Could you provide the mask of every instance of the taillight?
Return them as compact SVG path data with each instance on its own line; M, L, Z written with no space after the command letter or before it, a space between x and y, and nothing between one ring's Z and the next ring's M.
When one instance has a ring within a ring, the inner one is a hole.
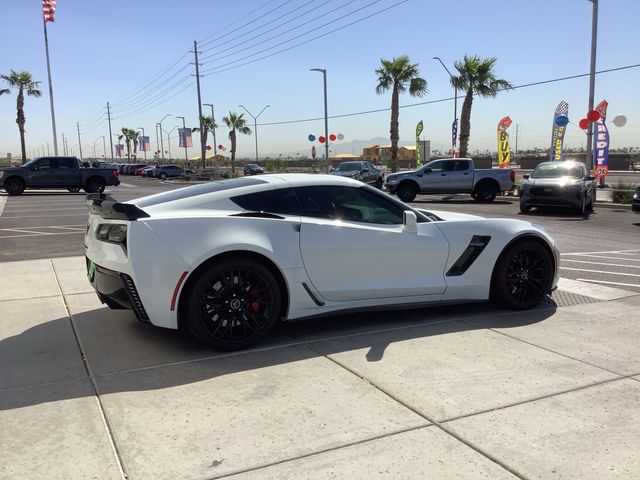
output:
M115 178L119 178L119 171L117 170L112 170L112 174Z
M516 175L514 170L511 170L510 173L510 178L511 182L515 182L515 179Z

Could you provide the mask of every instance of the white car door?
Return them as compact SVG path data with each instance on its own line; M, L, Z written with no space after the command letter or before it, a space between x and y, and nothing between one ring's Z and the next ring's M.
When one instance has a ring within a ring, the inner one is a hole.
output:
M403 207L385 195L369 187L315 186L295 189L304 209L301 219L300 247L305 268L316 290L326 299L332 301L344 301L415 296L440 296L445 290L444 270L449 250L448 242L436 224L430 222L418 223L418 233L403 233L402 220Z

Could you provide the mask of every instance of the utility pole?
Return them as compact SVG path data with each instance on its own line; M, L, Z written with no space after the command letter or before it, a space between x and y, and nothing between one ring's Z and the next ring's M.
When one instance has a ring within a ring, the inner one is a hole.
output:
M203 169L206 167L204 138L202 120L202 105L201 98L200 79L198 58L197 41L194 41L195 68L196 74L197 95L198 103L199 120L201 152L201 157L203 164Z
M81 141L80 130L79 126L79 122L77 122L77 126L78 142L79 148L80 160L84 159L83 158Z
M326 168L326 174L329 174L330 170L329 145L328 122L328 117L327 94L327 80L326 69L312 68L311 71L316 71L322 73L323 77L324 103L324 116L325 138L325 146Z
M589 89L589 97L588 112L591 112L594 108L594 96L595 78L596 60L598 7L598 0L588 0L593 4L592 14L592 25L591 48L590 76ZM589 171L593 170L592 145L593 145L593 122L589 121L588 124L587 136L586 155L585 165L587 170Z
M112 161L114 160L113 149L113 144L112 137L113 137L111 125L110 107L109 102L107 102L107 106L108 122L109 128L110 148L110 156Z
M185 161L188 162L188 156L186 140L186 135L184 135L184 132L186 128L185 121L185 117L183 116L177 116L174 118L177 118L182 119L183 127L183 138L185 154Z
M158 123L156 123L156 152L160 146L160 144L158 136ZM156 162L160 158L158 154L156 154L155 156L156 158Z
M515 153L517 156L518 150L518 138L519 128L519 124L516 124L516 130L515 147Z
M65 137L64 132L61 133L62 141L63 155L66 156L65 139Z

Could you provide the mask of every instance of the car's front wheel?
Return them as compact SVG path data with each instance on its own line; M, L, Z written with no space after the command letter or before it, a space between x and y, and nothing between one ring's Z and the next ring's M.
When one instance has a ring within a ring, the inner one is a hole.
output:
M4 188L7 193L12 196L19 195L23 193L26 187L25 182L21 179L17 177L13 177L6 180L4 184Z
M164 181L165 179L166 181L167 175L167 174L163 172L161 174L160 172L159 178Z
M398 186L397 194L400 200L406 203L413 201L416 197L418 192L418 186L411 183L405 183Z
M495 265L491 285L491 296L494 301L512 309L526 309L537 305L550 290L553 279L553 258L546 248L536 240L521 240L507 248L501 255Z
M189 330L196 338L209 345L221 350L234 350L248 347L263 338L273 329L280 317L282 297L277 280L269 269L256 261L248 259L234 259L220 262L199 276L191 288L185 305L186 321Z

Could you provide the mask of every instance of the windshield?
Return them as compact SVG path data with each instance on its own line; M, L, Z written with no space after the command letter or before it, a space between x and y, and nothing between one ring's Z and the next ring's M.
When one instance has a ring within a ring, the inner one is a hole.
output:
M572 165L568 165L560 163L554 163L552 164L544 164L538 165L531 176L533 178L559 178L566 177L576 179L583 178L584 174L583 168L580 166Z
M335 170L338 171L360 171L362 165L358 162L346 162L338 165Z
M26 167L30 165L36 161L40 159L38 158L40 157L29 160L22 165L24 167Z

